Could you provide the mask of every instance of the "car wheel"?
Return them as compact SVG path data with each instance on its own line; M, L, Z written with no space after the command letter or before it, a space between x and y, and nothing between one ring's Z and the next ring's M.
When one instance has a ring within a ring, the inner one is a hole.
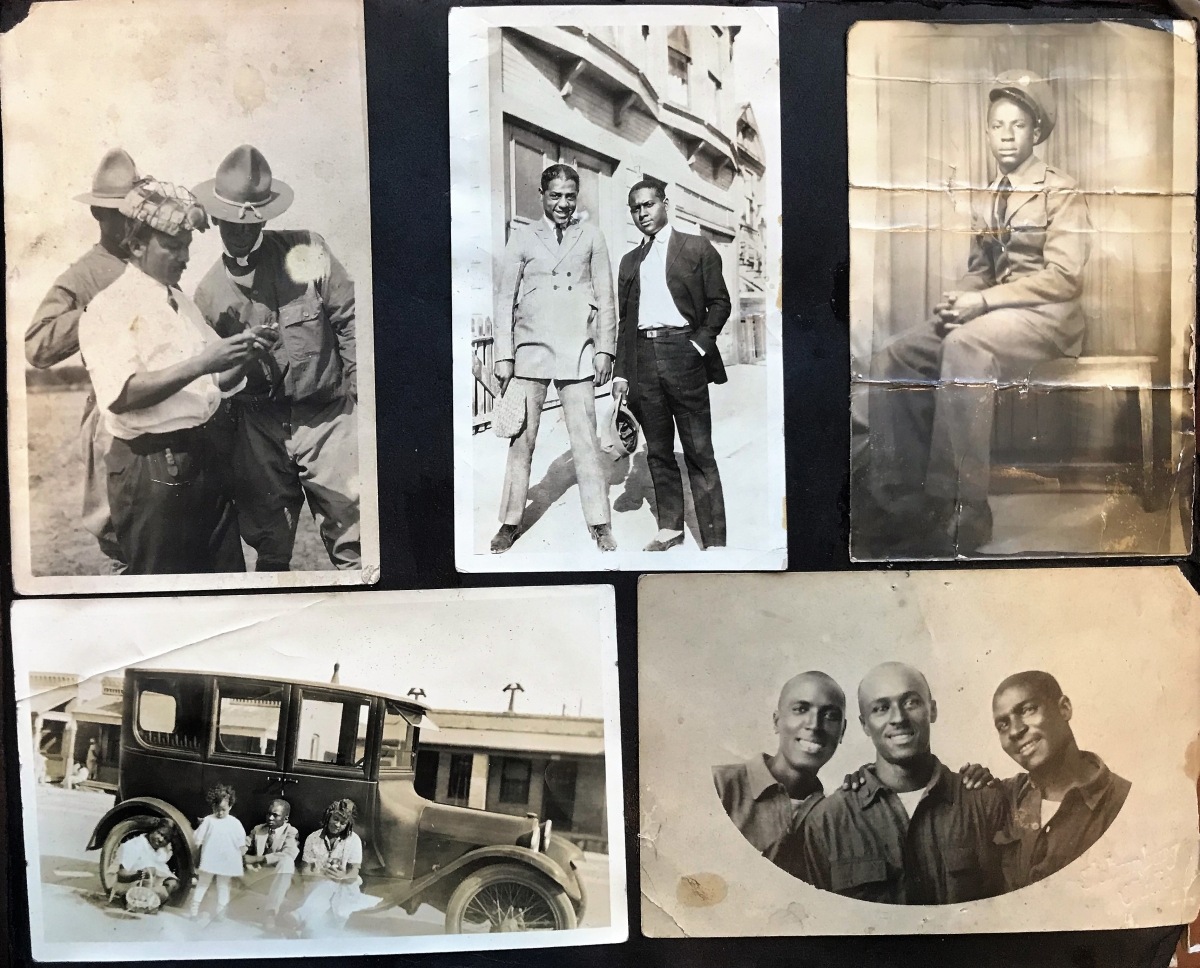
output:
M109 832L102 847L99 868L100 881L106 894L110 893L117 883L118 853L122 843L153 828L162 819L154 815L141 815L117 822ZM167 903L172 904L180 903L186 895L191 876L190 855L187 846L177 833L172 843L173 855L170 865L179 879L180 885Z
M514 864L496 864L478 869L463 880L451 895L446 911L446 934L574 929L577 923L573 906L563 890L549 878L529 868Z

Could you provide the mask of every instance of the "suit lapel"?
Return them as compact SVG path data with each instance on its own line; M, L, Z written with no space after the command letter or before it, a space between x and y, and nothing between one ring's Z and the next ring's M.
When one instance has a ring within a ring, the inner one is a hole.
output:
M669 280L672 267L684 243L679 232L672 227L671 233L668 243L666 256L665 273Z
M559 247L556 239L553 234L551 229L544 219L530 223L534 233L546 248L553 258L558 258Z
M563 241L561 245L556 246L557 265L563 261L579 241L582 235L582 225L578 222L573 222L564 230Z
M1031 165L1020 180L1023 187L1019 189L1015 188L1009 193L1005 225L998 228L1005 228L1011 224L1013 216L1021 207L1042 193L1046 177L1047 170L1044 162L1037 158L1035 165Z

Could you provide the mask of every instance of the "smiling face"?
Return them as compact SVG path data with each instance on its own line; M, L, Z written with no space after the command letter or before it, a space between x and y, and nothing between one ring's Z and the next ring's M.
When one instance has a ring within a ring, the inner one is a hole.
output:
M544 213L554 224L565 228L575 214L578 197L578 185L574 180L562 178L554 178L546 188L540 191Z
M917 670L899 663L888 663L877 667L866 676L859 687L860 722L881 758L890 763L899 765L930 754L930 726L936 721L937 709L924 678Z
M236 258L244 258L249 254L263 229L263 223L240 223L225 221L214 220L217 224L223 244L228 254Z
M665 198L652 188L641 188L631 193L629 200L629 207L632 219L640 231L647 236L655 236L667 222L667 207Z
M1074 740L1069 722L1072 712L1070 702L1064 695L1051 700L1040 693L1032 683L1016 682L995 695L993 702L994 721L1003 750L1026 771L1032 772L1059 758Z
M999 97L990 104L988 115L988 137L989 147L994 156L1001 171L1006 174L1016 169L1030 157L1040 132L1033 117L1026 108L1006 97Z
M845 732L845 698L840 688L829 678L819 674L807 673L792 678L783 688L774 717L775 730L779 737L779 751L784 760L794 768L815 774L832 758Z
M157 281L169 286L176 286L188 264L192 237L189 231L177 236L170 236L153 229L147 237L130 242L128 247L132 261L144 272Z
M326 832L332 836L340 835L347 828L347 822L345 818L337 815L331 815L326 824Z

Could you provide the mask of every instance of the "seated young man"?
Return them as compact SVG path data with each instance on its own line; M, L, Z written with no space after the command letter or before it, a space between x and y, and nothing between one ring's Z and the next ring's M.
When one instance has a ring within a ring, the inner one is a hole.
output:
M179 888L179 881L169 865L173 851L170 843L175 831L175 825L171 820L163 818L154 828L122 843L118 851L117 886L113 895L122 896L134 885L148 878L148 885L164 903Z

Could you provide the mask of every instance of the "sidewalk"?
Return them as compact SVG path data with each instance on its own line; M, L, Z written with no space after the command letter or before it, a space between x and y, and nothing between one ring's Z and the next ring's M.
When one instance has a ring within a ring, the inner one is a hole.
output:
M709 386L713 415L713 442L724 491L729 546L764 548L769 539L766 523L767 463L766 365L739 365L728 368L729 383ZM588 532L582 514L566 427L560 407L544 412L533 461L529 497L524 519L525 531L509 554L546 552L595 553L599 570L604 560ZM643 442L633 457L611 462L610 493L613 532L620 551L640 551L658 531L652 509L653 493ZM472 446L474 501L474 551L485 554L499 525L497 511L503 483L508 441L497 437L489 429L474 436ZM685 545L695 548L698 533L681 448L676 440L676 455L684 478L686 536ZM595 401L599 426L608 419L612 401L606 396Z

